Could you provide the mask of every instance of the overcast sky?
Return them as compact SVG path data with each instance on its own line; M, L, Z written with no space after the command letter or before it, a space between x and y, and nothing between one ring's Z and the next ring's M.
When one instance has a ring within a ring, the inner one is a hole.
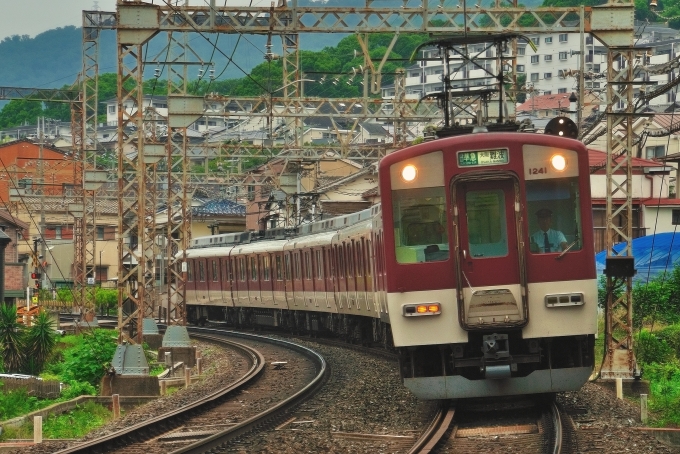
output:
M28 35L32 37L49 29L71 25L82 26L82 10L89 10L98 9L104 11L115 11L116 0L0 0L0 40L10 35ZM269 6L271 0L227 0L226 5L238 5ZM189 5L210 4L205 0L190 0ZM216 5L225 6L224 0L217 0ZM156 0L154 2L159 3L164 0ZM147 0L150 4L153 0Z
M82 26L82 10L92 10L97 3L99 10L110 11L115 11L116 0L0 0L0 40L10 35L28 35L32 37L49 29L71 25Z

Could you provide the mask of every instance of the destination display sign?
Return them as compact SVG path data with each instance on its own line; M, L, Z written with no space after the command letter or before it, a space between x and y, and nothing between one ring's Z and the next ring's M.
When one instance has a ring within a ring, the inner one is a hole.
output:
M460 167L483 166L507 164L509 161L509 154L507 149L497 149L493 150L467 151L458 152L458 164Z

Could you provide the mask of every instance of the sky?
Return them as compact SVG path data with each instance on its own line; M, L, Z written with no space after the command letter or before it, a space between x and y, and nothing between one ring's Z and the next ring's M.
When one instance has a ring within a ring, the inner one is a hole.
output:
M13 35L28 35L32 37L50 29L71 25L82 26L82 10L94 10L97 3L99 9L105 11L115 11L116 0L0 0L0 40Z
M98 9L104 11L115 11L116 5L116 0L0 0L0 41L8 36L17 35L28 35L32 37L42 32L55 28L69 25L82 26L82 10L89 10ZM248 5L251 0L226 0L226 5ZM269 6L270 0L252 0L252 6ZM206 4L206 0L190 0L189 5ZM163 0L146 0L150 3L158 3ZM225 4L222 0L217 0L216 4L221 6Z

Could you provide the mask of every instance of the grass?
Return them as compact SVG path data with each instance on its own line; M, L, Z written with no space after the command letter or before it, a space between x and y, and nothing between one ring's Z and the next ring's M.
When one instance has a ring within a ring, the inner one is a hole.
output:
M52 399L38 399L37 397L29 396L25 388L16 390L0 393L0 421L6 420L44 408L54 403L56 401Z
M106 408L93 402L86 402L84 405L76 407L74 410L60 415L51 415L43 420L43 439L73 439L82 437L91 431L105 424L113 418L112 413ZM19 439L33 439L33 421L28 421L18 428L13 428L9 427L5 428L0 436L0 440Z

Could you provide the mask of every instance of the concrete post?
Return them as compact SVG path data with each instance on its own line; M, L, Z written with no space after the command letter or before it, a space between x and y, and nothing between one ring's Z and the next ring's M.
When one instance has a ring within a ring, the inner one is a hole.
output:
M165 396L167 393L167 383L165 380L161 380L160 383L160 392L161 396Z
M171 352L165 352L164 357L165 355L165 365L169 367L173 366L172 365L171 354Z
M648 419L648 398L647 394L640 394L641 416L641 421L645 424L647 423Z
M42 430L42 416L35 416L34 419L34 443L38 444L42 443L43 439Z
M120 407L119 394L112 394L112 406L114 419L119 419L120 417Z
M617 378L615 379L616 387L616 395L617 399L623 399L623 395L622 378Z
M196 360L197 375L198 373L199 377L202 373L202 358L200 357L199 356Z
M190 386L191 382L191 371L189 368L185 367L185 386L188 387Z

